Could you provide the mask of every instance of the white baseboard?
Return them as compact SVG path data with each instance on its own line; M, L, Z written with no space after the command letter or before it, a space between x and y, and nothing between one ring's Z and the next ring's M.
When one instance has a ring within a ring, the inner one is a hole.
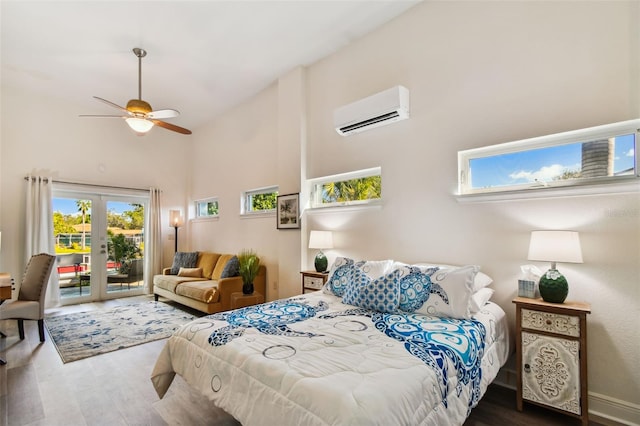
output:
M635 404L593 392L589 392L589 415L590 419L609 426L617 426L621 425L636 426L640 426L640 405Z

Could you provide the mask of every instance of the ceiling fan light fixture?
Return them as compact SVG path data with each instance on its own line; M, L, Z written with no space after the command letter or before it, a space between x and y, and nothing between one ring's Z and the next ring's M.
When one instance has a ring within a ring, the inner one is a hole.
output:
M150 121L141 118L133 117L125 119L125 120L129 126L132 130L139 134L145 134L153 128L154 123Z

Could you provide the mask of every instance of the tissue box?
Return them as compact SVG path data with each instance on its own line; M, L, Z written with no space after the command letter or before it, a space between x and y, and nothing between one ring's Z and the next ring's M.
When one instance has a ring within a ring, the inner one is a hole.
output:
M518 297L535 298L539 298L539 293L537 284L535 281L525 280L518 280Z

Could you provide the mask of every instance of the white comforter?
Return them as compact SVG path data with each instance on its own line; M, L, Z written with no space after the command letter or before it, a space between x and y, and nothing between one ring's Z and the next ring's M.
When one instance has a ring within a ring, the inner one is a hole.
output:
M164 396L176 373L245 425L447 425L462 424L508 357L509 351L508 329L503 310L491 302L473 317L476 321L447 320L419 315L392 315L376 313L341 303L341 299L321 292L314 293L201 318L184 326L169 339L158 359L152 374L152 381L159 396Z

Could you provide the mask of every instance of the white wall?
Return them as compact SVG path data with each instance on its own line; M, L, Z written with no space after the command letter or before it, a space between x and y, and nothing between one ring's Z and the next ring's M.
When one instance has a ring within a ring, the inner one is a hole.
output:
M270 288L267 296L272 299L277 293L272 284L277 278L278 254L276 222L274 216L240 217L240 199L243 191L279 184L277 164L278 153L277 148L277 109L278 87L274 84L252 99L226 113L198 131L191 156L192 165L191 190L191 200L213 197L219 197L219 219L192 221L190 225L190 249L195 250L206 250L224 253L236 253L245 248L255 250L266 266Z
M180 249L231 251L255 248L269 268L269 299L296 294L300 288L299 268L312 269L314 250L304 250L309 229L335 229L336 248L327 252L331 260L337 256L478 264L495 279L495 299L507 312L512 324L519 266L525 263L531 229L570 228L581 232L585 264L560 266L570 282L569 298L590 302L588 351L591 410L640 424L640 337L637 326L640 313L640 200L637 194L460 205L452 195L457 185L457 150L461 150L640 117L638 43L640 15L636 2L424 2L379 30L306 69L294 70L253 98L194 132L191 141L159 131L141 140L105 121L77 122L77 110L59 100L45 100L32 95L2 93L1 197L0 225L3 235L0 269L16 270L19 261L6 247L20 245L23 210L22 177L31 170L52 170L59 178L100 183L161 187L166 208L185 208L198 198L220 196L221 217L216 221L190 222L180 233ZM300 191L295 169L310 178L374 166L382 166L384 205L379 209L304 215L301 230L277 231L274 217L247 219L239 218L240 191L270 184L280 185L282 194ZM411 89L412 119L347 138L339 137L333 129L332 114L336 107L400 83ZM69 162L69 158L83 152L84 163ZM165 238L165 254L172 255L174 245ZM97 171L99 161L107 165L104 175Z
M637 326L640 315L640 199L637 194L460 205L452 195L457 186L457 151L639 117L638 98L638 2L427 2L415 7L385 27L308 68L308 149L306 164L309 178L377 166L382 166L384 206L379 209L304 216L307 228L336 230L336 247L328 256L345 255L361 258L394 258L399 260L478 264L495 279L495 300L505 309L514 325L514 308L510 300L517 294L518 267L525 263L531 229L574 229L581 233L585 264L559 266L570 281L570 299L590 302L588 349L591 408L640 422L640 335ZM333 108L401 83L411 90L411 120L344 138L337 135L331 126ZM621 402L620 412L613 411L617 402Z
M186 199L185 192L188 182L191 138L161 129L154 129L142 138L130 131L124 122L113 119L78 118L78 114L86 113L74 105L68 104L62 99L53 99L26 92L16 93L3 87L2 95L0 177L1 188L0 211L0 229L2 233L2 250L0 258L0 270L9 272L20 278L26 263L24 255L25 177L28 173L39 174L66 181L140 188L159 187L163 192L163 253L166 263L170 264L175 244L168 239L174 232L169 226L168 209L184 208Z

